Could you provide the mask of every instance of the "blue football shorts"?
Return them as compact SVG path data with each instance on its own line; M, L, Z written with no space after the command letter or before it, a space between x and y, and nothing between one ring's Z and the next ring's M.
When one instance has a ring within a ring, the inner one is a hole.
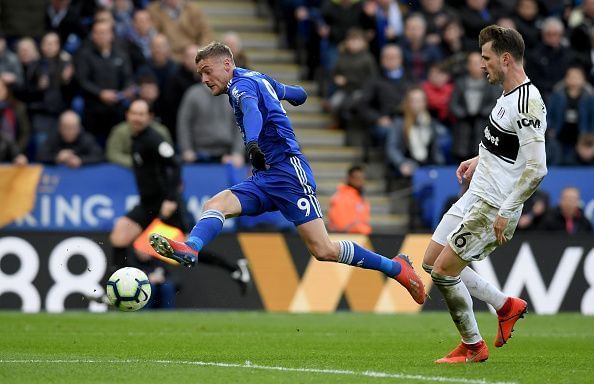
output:
M322 212L316 196L316 185L311 168L303 155L289 155L282 161L275 164L265 171L255 171L254 175L240 183L229 188L239 199L242 209L241 215L254 216L266 212L279 210L285 218L297 226L318 218L322 218Z

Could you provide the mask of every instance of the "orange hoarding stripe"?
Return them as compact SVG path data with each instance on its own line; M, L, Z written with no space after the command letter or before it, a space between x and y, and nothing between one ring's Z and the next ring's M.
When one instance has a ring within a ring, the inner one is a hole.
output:
M254 281L266 310L271 311L288 311L297 290L299 278L289 250L282 235L274 233L269 234L243 233L237 236L243 253L248 260Z

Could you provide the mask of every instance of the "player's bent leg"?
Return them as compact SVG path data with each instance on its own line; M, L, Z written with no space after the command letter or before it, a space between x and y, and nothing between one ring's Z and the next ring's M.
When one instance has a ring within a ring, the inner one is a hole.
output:
M406 255L398 255L392 259L389 259L366 249L351 241L344 241L332 242L329 238L326 229L322 220L318 218L300 225L297 228L299 234L314 257L321 261L333 261L362 268L377 270L396 280L406 288L417 303L423 304L425 299L425 293L424 286L420 278L416 274L409 259Z
M318 218L297 226L298 233L304 242L311 254L319 261L330 261L335 262L339 261L339 254L340 248L339 244L330 240L326 229L323 220Z
M112 246L112 264L113 268L118 269L127 265L127 261L128 248L133 242L142 232L142 227L137 223L128 217L124 216L117 220L110 235L110 242Z
M423 260L422 266L425 271L429 274L431 274L435 261L444 248L444 245L440 244L433 240L430 240L424 255Z
M211 241L222 229L226 217L238 216L241 212L241 205L238 198L229 190L224 190L213 197L205 203L203 213L192 230L187 241L184 243L169 239L159 234L152 234L149 241L154 250L162 256L172 259L187 267L193 267L198 262L198 254L202 247Z
M453 363L483 361L488 358L488 350L479 332L477 323L472 308L472 300L469 291L461 280L460 275L461 271L468 265L468 262L459 257L447 244L436 260L431 275L434 283L443 295L448 307L451 316L462 338L463 344L455 349L449 354L443 358L435 361L439 363Z
M110 241L112 246L117 247L127 247L132 244L137 237L142 233L143 229L139 224L124 215L123 217L118 218L110 235Z

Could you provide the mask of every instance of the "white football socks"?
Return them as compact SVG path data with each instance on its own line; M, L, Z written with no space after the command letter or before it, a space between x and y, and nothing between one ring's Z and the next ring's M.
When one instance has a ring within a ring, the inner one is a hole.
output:
M460 275L462 281L472 296L493 306L497 310L501 309L508 297L493 285L472 269L469 267L465 267L462 271Z
M446 302L452 318L462 338L462 341L467 344L475 344L482 340L472 308L472 299L468 290L464 283L462 282L460 277L444 276L432 271L431 274L433 281L443 295Z
M507 296L471 268L467 266L461 271L460 278L470 293L470 295L493 306L498 311L504 304L507 298ZM427 273L431 274L433 266L423 263L422 266Z

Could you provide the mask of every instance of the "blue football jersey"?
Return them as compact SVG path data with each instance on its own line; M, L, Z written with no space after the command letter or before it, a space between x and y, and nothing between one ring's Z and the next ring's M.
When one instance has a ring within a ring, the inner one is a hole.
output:
M301 154L299 145L289 119L280 101L284 98L285 86L268 76L259 72L251 71L239 67L234 69L233 77L229 83L227 91L230 103L233 108L236 122L243 135L244 143L256 139L260 148L265 155L266 163L271 165L283 160L288 155L296 155ZM243 122L243 113L241 109L241 102L244 98L252 98L257 100L258 108L262 118L262 128L257 138L250 138L246 137L246 131Z

